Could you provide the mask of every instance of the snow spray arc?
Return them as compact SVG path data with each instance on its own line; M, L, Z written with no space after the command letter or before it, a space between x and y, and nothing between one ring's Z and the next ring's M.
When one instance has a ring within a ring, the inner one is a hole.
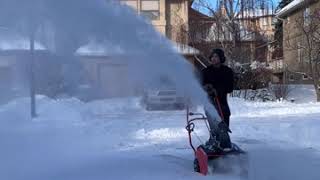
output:
M0 25L12 30L27 39L33 34L37 43L41 44L42 48L58 58L53 62L60 64L62 70L44 78L47 83L43 86L47 86L54 79L66 89L60 89L61 93L74 93L79 90L80 85L84 83L82 80L90 82L90 75L82 72L91 72L92 70L106 72L98 78L109 77L108 85L108 89L114 92L122 91L128 95L135 89L142 86L145 88L159 79L164 76L169 77L180 93L189 97L194 104L203 104L210 105L205 93L194 75L192 67L183 57L176 53L171 42L157 32L143 17L139 16L130 8L122 5L117 1L105 0L31 0L27 1L21 0L0 0ZM122 73L115 75L112 70L111 65L125 65ZM85 60L91 60L97 62L95 68L89 63ZM43 65L38 69L49 69L53 66L47 66ZM101 91L99 83L95 85L94 90ZM113 62L108 65L102 65L106 61ZM125 84L120 87L115 84ZM124 79L120 76L128 76ZM214 113L214 107L210 107ZM43 56L40 60L45 61ZM103 70L102 66L107 68ZM59 92L59 88L55 91Z

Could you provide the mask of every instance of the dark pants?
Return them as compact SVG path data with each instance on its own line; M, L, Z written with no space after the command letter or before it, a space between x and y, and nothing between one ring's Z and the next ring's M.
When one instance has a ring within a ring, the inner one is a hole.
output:
M206 111L205 110L205 114L208 120L209 125L210 129L211 130L215 129L218 123L216 122L217 120L210 116L210 114ZM221 120L224 121L227 125L228 129L229 128L230 122L230 116L225 116L224 119Z
M211 131L214 127L215 125L216 124L212 122L215 121L217 121L212 117L211 117L207 110L205 110L205 114L208 119L208 121ZM221 117L222 121L224 121L227 125L229 129L230 121L230 115L228 115L229 114L223 112L223 114L226 114L226 115L224 115L223 120ZM219 111L218 113L220 114Z
M207 143L212 144L214 144L215 143L214 138L220 142L220 146L223 148L230 148L231 146L231 142L230 137L228 133L227 129L229 129L229 124L230 116L225 116L224 119L221 119L224 121L228 128L220 128L222 127L218 124L221 123L217 120L213 118L215 117L210 116L210 114L206 109L205 113L207 117L210 129L210 133L211 133L210 137Z
M211 101L221 118L227 125L229 129L230 119L230 115L231 115L229 107L227 103L221 103L223 102L218 103L215 98L212 98ZM222 112L220 112L221 110ZM220 114L222 113L222 115ZM207 113L206 114L207 116Z
M223 119L226 124L227 124L227 125L229 129L230 120L230 116L225 116L224 119Z

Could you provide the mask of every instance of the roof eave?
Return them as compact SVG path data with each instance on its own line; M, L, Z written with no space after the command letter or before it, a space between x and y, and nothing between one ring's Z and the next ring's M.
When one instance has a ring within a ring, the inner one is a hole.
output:
M282 18L287 16L291 13L302 7L302 6L304 2L305 1L301 1L299 2L295 5L291 7L288 10L288 6L290 6L290 4L289 4L283 8L278 12L277 11L276 16Z

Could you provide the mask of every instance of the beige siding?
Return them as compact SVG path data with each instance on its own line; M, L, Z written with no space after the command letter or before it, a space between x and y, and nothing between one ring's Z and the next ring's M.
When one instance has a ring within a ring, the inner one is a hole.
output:
M155 26L155 27L158 31L164 35L166 35L167 34L166 29L166 24L167 26L166 19L166 12L165 14L166 8L165 9L166 5L166 0L160 0L160 19L158 20L150 22Z
M284 61L290 71L305 71L307 68L305 61L306 57L304 56L306 55L305 51L301 48L306 42L304 41L301 28L298 27L302 25L303 25L303 21L304 13L305 8L303 7L286 16L285 19L283 29L283 51ZM319 13L320 3L320 1L317 2L308 6L309 9L310 7L310 11L313 15L313 13Z
M188 42L188 37L185 31L188 30L188 1L184 0L169 0L171 1L167 1L166 7L166 11L167 31L167 37L176 42L187 44Z
M187 44L188 42L187 37L183 31L183 28L185 31L188 27L188 12L189 0L159 0L159 4L152 3L148 3L148 7L146 8L152 9L155 5L158 9L159 7L160 15L159 19L155 20L150 20L150 22L155 28L157 30L162 34L166 36L170 39L174 41L183 43ZM120 0L122 4L126 4L132 7L136 10L138 14L141 14L142 0Z

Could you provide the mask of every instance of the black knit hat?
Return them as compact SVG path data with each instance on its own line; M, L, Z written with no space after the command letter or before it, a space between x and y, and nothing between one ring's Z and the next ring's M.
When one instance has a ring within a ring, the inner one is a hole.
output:
M221 63L224 63L226 60L224 53L225 52L221 49L213 49L209 57L210 60L214 54L217 54L219 57Z

